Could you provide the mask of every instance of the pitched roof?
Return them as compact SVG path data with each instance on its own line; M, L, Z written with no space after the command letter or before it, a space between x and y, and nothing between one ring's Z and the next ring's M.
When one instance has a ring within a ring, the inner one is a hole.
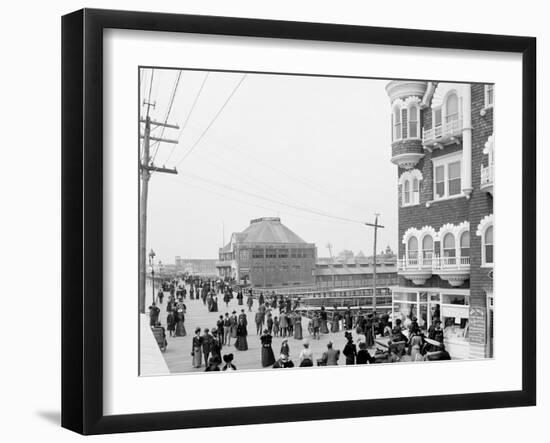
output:
M278 243L283 244L287 243L298 244L305 244L306 242L287 227L281 223L280 218L274 217L266 217L262 218L251 220L250 224L241 234L239 242L254 243Z

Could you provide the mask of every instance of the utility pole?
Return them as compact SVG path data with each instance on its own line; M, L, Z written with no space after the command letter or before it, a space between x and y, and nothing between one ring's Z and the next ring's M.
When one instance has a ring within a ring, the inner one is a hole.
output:
M377 232L378 228L384 228L384 226L378 224L378 218L380 214L375 212L375 219L374 223L369 223L365 222L365 226L369 226L374 228L374 234L373 257L373 290L372 307L373 313L376 309L376 283L377 261Z
M158 126L176 129L180 126L159 122L151 119L149 115L151 107L155 107L154 103L144 101L144 105L147 105L147 111L145 119L140 118L140 123L144 123L144 131L140 136L143 140L143 157L140 163L141 189L139 210L140 214L139 237L139 310L141 313L145 313L146 289L146 264L147 212L148 186L152 171L172 174L177 174L177 170L163 167L157 167L151 162L150 155L150 141L153 141L177 144L178 140L165 139L151 136L151 126Z
M332 262L334 262L334 258L332 252L332 245L329 241L329 243L327 243L326 247L328 248L330 257Z

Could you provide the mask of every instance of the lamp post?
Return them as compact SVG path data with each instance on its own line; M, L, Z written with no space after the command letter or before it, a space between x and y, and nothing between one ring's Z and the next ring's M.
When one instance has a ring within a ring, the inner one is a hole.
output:
M152 281L152 304L155 304L155 299L154 276L154 262L155 252L151 249L149 253L149 263L151 267Z

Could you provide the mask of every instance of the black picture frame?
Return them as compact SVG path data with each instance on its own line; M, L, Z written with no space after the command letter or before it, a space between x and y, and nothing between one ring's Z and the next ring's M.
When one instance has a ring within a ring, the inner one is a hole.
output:
M82 434L95 434L297 421L525 406L536 405L536 82L536 38L528 37L416 30L207 16L83 9L62 17L62 426ZM108 28L307 40L508 52L521 54L523 71L522 124L523 242L522 273L522 389L515 391L315 403L107 416L103 413L102 275L103 259L103 150L102 146L103 128L103 31Z

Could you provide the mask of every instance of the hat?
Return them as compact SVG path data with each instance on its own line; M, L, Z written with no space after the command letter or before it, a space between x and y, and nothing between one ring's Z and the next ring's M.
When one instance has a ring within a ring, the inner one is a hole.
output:
M264 329L263 333L264 331L264 334L266 334L268 333L268 329Z
M304 346L309 346L309 341L306 339L304 339L302 343Z
M284 361L287 361L289 357L287 357L289 356L285 354L281 354L280 359Z
M234 357L235 356L231 353L229 354L227 354L223 356L223 361L226 363L228 363L232 361Z
M201 328L200 327L196 327L195 332L196 333L201 331Z

